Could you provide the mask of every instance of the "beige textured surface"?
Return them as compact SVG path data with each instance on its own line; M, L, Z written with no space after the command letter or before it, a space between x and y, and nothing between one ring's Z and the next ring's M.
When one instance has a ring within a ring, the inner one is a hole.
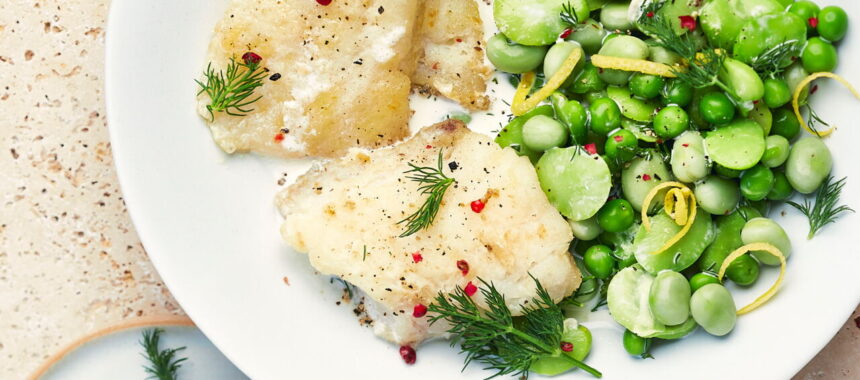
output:
M21 379L61 346L93 330L131 317L182 313L151 266L128 217L116 179L106 127L103 93L104 26L109 4L104 0L67 0L45 1L0 0L0 194L2 201L0 208L0 379Z
M148 261L129 220L116 181L105 122L102 88L104 26L109 0L60 0L44 1L0 0L0 208L0 379L19 379L38 365L40 360L66 343L92 330L138 315L181 314L181 310L164 287ZM860 316L858 309L841 330L838 336L796 377L800 380L860 378L860 332L853 319Z

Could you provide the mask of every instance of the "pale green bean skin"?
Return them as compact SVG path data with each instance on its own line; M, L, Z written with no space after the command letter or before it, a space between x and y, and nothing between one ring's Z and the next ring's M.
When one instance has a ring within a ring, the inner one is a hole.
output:
M786 259L791 255L792 245L790 240L787 234L779 224L770 219L759 217L748 221L741 232L741 238L744 244L761 243L768 243L780 250ZM752 255L758 259L762 264L773 266L779 266L781 262L779 259L765 252L757 251L753 251Z
M622 171L622 189L625 197L631 204L636 211L640 211L645 198L652 188L666 181L670 181L674 179L670 171L666 166L660 154L655 151L650 153L650 157L639 157L630 162L630 165ZM660 196L655 197L652 207L658 207L662 202L663 198L662 191Z
M724 286L717 284L707 284L698 289L692 296L690 303L691 313L696 322L701 326L709 333L716 336L722 336L727 334L732 331L735 325L737 318L734 300L729 292Z
M547 52L547 47L543 46L526 46L517 44L510 42L503 34L499 33L489 39L486 46L486 53L489 60L499 70L511 73L523 73L535 69L542 63Z
M663 324L671 326L678 325L685 322L690 317L690 300L692 293L690 285L686 278L680 273L669 270L664 270L657 274L650 288L649 303L652 314L656 320Z
M545 151L552 148L561 146L566 143L568 136L568 130L559 122L550 117L542 115L537 115L528 120L523 126L523 142L527 147L536 151Z
M648 47L650 51L649 56L649 60L655 62L664 64L672 66L683 63L683 58L677 54L663 47L659 46L652 45Z
M640 39L632 36L624 35L617 35L611 38L607 38L604 43L598 54L607 56L636 59L644 59L648 57L650 52L648 45ZM612 69L605 69L600 74L601 78L608 83L614 85L623 86L627 84L631 73Z
M567 39L568 40L577 42L582 46L586 53L592 55L598 52L602 45L606 32L604 26L592 19L588 19L580 26L575 29Z
M628 11L629 5L625 3L611 3L613 4L608 4L603 7L600 13L600 20L606 29L624 31L630 30L634 27L628 16Z
M544 59L543 66L543 70L546 78L551 78L561 67L565 61L573 51L578 50L582 51L583 50L579 43L572 41L563 41L555 44L548 50ZM567 87L571 85L578 72L584 65L584 59L580 59L574 70L567 78L565 82L562 86Z
M833 165L831 153L827 147L820 138L810 136L798 140L793 146L786 162L786 175L793 188L803 194L809 194L815 191L823 182L830 173Z
M738 186L734 181L714 175L712 175L696 185L694 192L698 206L709 213L716 215L724 215L734 210L740 200L740 194Z
M679 181L687 183L693 183L706 177L710 171L709 163L704 151L704 140L698 131L686 131L678 137L673 147L670 161L673 173Z
M575 238L585 241L593 240L599 236L603 231L603 230L598 223L596 216L584 220L578 221L568 220Z
M787 68L783 73L783 78L787 83L793 98L793 96L799 84L810 74L804 68L801 62L796 62ZM809 87L806 87L801 93L798 101L802 104L805 102L809 94Z
M785 137L778 135L771 135L766 138L766 147L764 155L762 157L762 163L769 168L774 168L780 166L788 159L790 152L790 146L789 142Z

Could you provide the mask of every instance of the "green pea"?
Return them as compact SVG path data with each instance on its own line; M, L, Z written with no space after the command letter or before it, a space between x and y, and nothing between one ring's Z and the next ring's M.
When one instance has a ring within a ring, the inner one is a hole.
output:
M607 246L598 244L588 248L583 256L583 261L587 270L597 278L602 280L610 277L615 266L615 261L612 255L612 250Z
M809 20L813 18L817 18L819 13L820 9L818 5L812 1L805 0L801 0L791 4L788 8L788 12L793 13L799 16L805 23L807 27L811 27Z
M602 45L606 32L604 26L592 19L588 19L584 23L573 30L567 38L567 40L575 41L579 43L587 54L592 55L598 52Z
M629 228L635 222L635 213L631 203L624 199L619 198L608 201L600 210L597 215L598 222L601 228L608 232L620 232Z
M585 107L579 102L575 100L570 100L563 105L557 112L557 116L562 123L568 128L572 141L578 144L582 144L585 140L587 135L587 122L588 116Z
M601 98L592 102L589 108L591 116L591 129L597 134L604 136L621 125L621 111L617 104L612 100L608 98Z
M703 96L699 105L702 116L707 122L718 125L726 124L730 122L734 119L735 111L735 107L731 100L723 92L712 92Z
M661 137L665 139L670 139L678 136L689 128L689 117L687 113L683 108L676 106L667 106L658 112L654 119L654 131Z
M809 40L801 55L801 57L804 69L810 72L831 72L838 65L838 57L836 49L832 44L818 37L814 37Z
M651 342L651 338L644 338L640 337L631 331L626 329L623 335L623 346L628 353L633 356L638 356L643 358L647 357Z
M545 78L549 79L561 68L564 62L570 55L574 51L583 49L577 42L571 41L560 41L562 42L555 43L547 52L543 62L543 70ZM584 65L584 60L580 59L576 66L575 70L567 78L562 87L566 88L572 85L577 73Z
M774 183L773 187L771 191L767 197L768 200L777 201L783 201L787 199L792 196L794 191L784 172L780 171L774 173Z
M780 108L773 111L773 125L771 131L772 135L778 135L783 137L790 141L794 139L800 133L800 124L793 111L786 108Z
M542 115L537 115L528 120L523 126L523 142L529 148L538 151L545 151L555 147L561 147L566 143L568 134L567 130L561 123L550 117Z
M778 108L788 103L791 99L791 95L790 90L786 82L783 80L775 78L770 78L764 81L765 89L764 100L766 105L771 108Z
M702 287L708 284L720 284L720 280L713 274L709 272L701 272L695 274L691 277L689 281L692 292L695 292Z
M499 70L511 73L522 73L531 71L541 65L547 52L547 47L543 46L527 46L514 43L507 39L503 34L499 33L490 38L487 42L486 49L487 56L491 63Z
M828 6L820 10L818 15L819 23L817 29L821 37L831 42L836 42L840 40L846 35L849 21L847 13L841 8L837 6Z
M780 250L786 259L792 254L792 244L787 234L779 224L770 219L759 217L750 220L745 224L741 233L741 237L744 244L761 243L768 243ZM773 266L779 266L781 262L779 259L765 252L757 251L753 251L752 255L756 257L762 264Z
M709 333L716 336L722 336L727 334L733 330L737 318L734 300L729 292L724 286L717 284L707 284L698 289L692 296L690 303L691 313L695 321Z
M596 217L589 218L579 221L568 220L569 223L573 232L574 237L583 241L591 241L598 237L603 231L598 222Z
M690 85L677 79L672 79L666 83L661 93L664 105L676 105L684 108L692 102L694 90Z
M687 131L680 135L676 140L672 149L670 162L673 173L679 181L687 183L692 183L704 178L710 173L710 166L704 150L704 140L699 132L695 131Z
M689 284L686 278L678 272L668 270L664 270L657 274L651 286L649 296L649 304L652 314L657 321L666 325L678 325L686 321L690 315L690 300L692 292Z
M789 142L785 137L778 135L771 135L766 138L766 148L761 160L761 161L766 167L773 168L780 166L787 160L790 152L790 146Z
M714 215L724 215L735 209L740 199L740 195L738 186L734 181L716 176L709 176L703 181L697 184L694 191L697 200L698 206L707 212Z
M726 271L726 277L737 284L743 286L750 286L759 278L760 268L758 263L750 254L744 254L733 261L728 267Z
M598 91L605 90L607 86L606 82L600 77L598 68L588 61L581 71L577 73L571 86L567 87L569 91L576 94L585 94L594 91Z
M622 162L626 162L632 159L638 151L638 140L633 133L625 129L620 129L608 137L605 144L605 153L610 158Z
M628 11L629 5L625 3L612 3L604 6L600 13L600 20L604 27L610 30L614 30L625 31L633 29L633 25L628 16Z
M664 85L664 81L662 77L658 76L639 73L634 73L630 79L629 86L632 93L637 96L646 99L650 99L659 95Z
M796 142L792 148L786 163L786 175L791 184L794 189L803 194L809 194L815 191L823 182L830 173L832 169L832 157L830 152L826 145L818 137L805 137Z
M765 199L767 195L771 190L774 182L774 176L771 170L767 167L761 164L759 164L745 171L741 176L740 186L741 194L750 201L757 201Z

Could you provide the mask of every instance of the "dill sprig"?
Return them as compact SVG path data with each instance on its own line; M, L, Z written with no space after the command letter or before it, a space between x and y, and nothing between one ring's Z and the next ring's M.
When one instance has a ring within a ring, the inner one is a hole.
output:
M568 0L568 2L562 6L562 10L560 13L561 21L572 26L576 26L579 22L579 17L575 9Z
M406 178L419 183L418 189L422 195L427 195L425 201L419 209L404 219L397 224L406 223L406 230L399 237L404 237L409 236L429 227L433 222L438 212L445 193L450 186L455 180L445 175L443 171L442 158L442 151L440 148L438 156L437 167L419 167L410 162L409 165L411 169L405 172Z
M826 127L830 127L830 124L822 119L815 110L810 103L806 102L802 107L806 108L808 115L807 124L817 137L822 137L818 130L818 125L820 124Z
M808 239L812 239L817 232L827 225L834 222L841 214L855 211L846 205L839 205L839 199L847 178L846 177L834 182L832 176L828 176L816 193L813 202L806 198L802 204L792 201L786 202L801 212L808 218L809 224L809 230Z
M561 350L560 345L562 340L564 316L561 310L552 300L549 294L535 278L537 296L526 305L522 306L523 315L515 326L514 319L504 297L492 284L479 279L482 285L480 290L488 307L487 311L482 311L471 297L459 286L450 294L439 293L428 309L432 314L429 320L431 325L443 320L450 324L448 332L454 336L451 345L460 344L461 352L466 354L464 369L472 362L483 364L485 369L496 372L487 378L508 375L527 377L531 366L536 360L547 357L558 357L569 359L570 363L597 377L603 376L600 372Z
M160 336L165 331L159 328L144 330L142 340L139 342L145 351L142 355L149 361L150 365L144 367L149 379L166 380L173 380L177 379L177 373L182 364L188 358L176 358L176 354L186 347L172 348L161 350L159 347Z
M686 83L695 88L703 88L716 85L731 95L735 93L719 79L719 73L726 57L711 46L707 46L700 51L695 41L686 33L680 35L676 34L670 20L665 19L659 11L665 3L658 1L645 1L641 7L638 22L642 30L655 38L658 45L674 52L683 58L687 64L685 68L673 67L673 72L679 80Z
M262 96L251 98L256 88L262 86L267 73L266 69L259 67L259 61L251 60L244 62L237 62L234 58L230 58L230 62L225 71L215 71L210 63L204 73L205 82L194 80L200 87L199 95L205 92L212 102L206 107L210 114L211 121L215 121L215 113L224 112L232 116L244 116L253 111L247 107L260 100Z
M750 63L750 66L764 77L774 77L785 70L782 64L796 53L797 40L789 40L781 43L753 58Z

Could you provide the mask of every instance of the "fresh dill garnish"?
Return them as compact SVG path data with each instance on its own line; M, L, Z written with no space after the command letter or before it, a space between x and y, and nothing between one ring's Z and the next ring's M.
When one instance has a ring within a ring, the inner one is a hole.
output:
M789 40L781 43L751 59L750 66L756 71L760 73L763 78L773 78L786 69L782 67L782 63L789 59L796 54L797 40Z
M165 331L159 328L144 330L142 338L139 342L145 351L142 355L149 361L150 365L144 367L149 379L166 380L173 380L177 379L177 373L182 364L188 358L176 358L176 354L186 347L172 348L161 350L159 347L160 336Z
M215 71L210 63L204 73L205 82L194 80L200 87L199 95L205 92L211 101L206 107L210 114L211 121L215 121L215 113L224 112L232 116L244 116L254 110L247 107L258 101L262 97L251 98L256 88L262 86L267 74L266 69L259 67L259 60L249 60L245 62L237 62L235 58L230 58L230 62L225 71Z
M676 53L684 59L687 63L686 67L672 67L673 72L679 80L695 88L703 88L716 85L731 95L735 93L719 79L719 73L726 57L711 46L706 46L700 51L696 42L686 33L680 35L676 33L670 20L665 19L659 11L663 6L665 2L657 1L645 1L640 8L640 15L637 21L643 31L655 38L658 45Z
M820 124L826 127L830 127L830 124L825 121L820 117L812 106L808 102L801 107L806 108L808 114L807 123L809 127L818 137L822 137L818 130L817 126Z
M562 6L562 10L560 13L561 20L565 23L571 26L576 26L579 22L579 17L575 9L568 0L568 2Z
M597 377L603 376L600 372L575 358L570 353L562 351L560 347L563 331L564 316L561 310L552 300L548 293L535 278L537 296L522 307L523 315L521 320L514 324L514 318L503 296L492 284L479 279L482 285L480 290L485 300L488 310L482 311L471 297L459 286L450 294L439 293L427 310L432 314L429 320L431 325L444 320L450 325L448 332L453 335L452 347L459 343L462 353L466 354L464 369L472 362L483 364L485 369L495 371L489 378L507 375L521 376L527 378L531 366L535 361L549 356L569 359L570 363Z
M846 177L834 182L832 176L828 176L816 193L813 202L806 198L802 204L792 201L786 202L801 212L808 218L809 224L809 230L808 239L812 239L817 232L827 225L836 221L841 214L848 212L854 212L854 210L848 206L839 204L839 199L847 178Z
M410 162L409 165L411 169L405 172L407 179L420 183L418 189L422 195L428 195L421 207L415 212L399 222L397 224L406 223L406 230L399 237L404 237L409 236L429 227L433 222L438 212L445 193L450 186L455 180L445 175L443 171L442 158L442 151L440 148L438 156L437 167L419 167Z

